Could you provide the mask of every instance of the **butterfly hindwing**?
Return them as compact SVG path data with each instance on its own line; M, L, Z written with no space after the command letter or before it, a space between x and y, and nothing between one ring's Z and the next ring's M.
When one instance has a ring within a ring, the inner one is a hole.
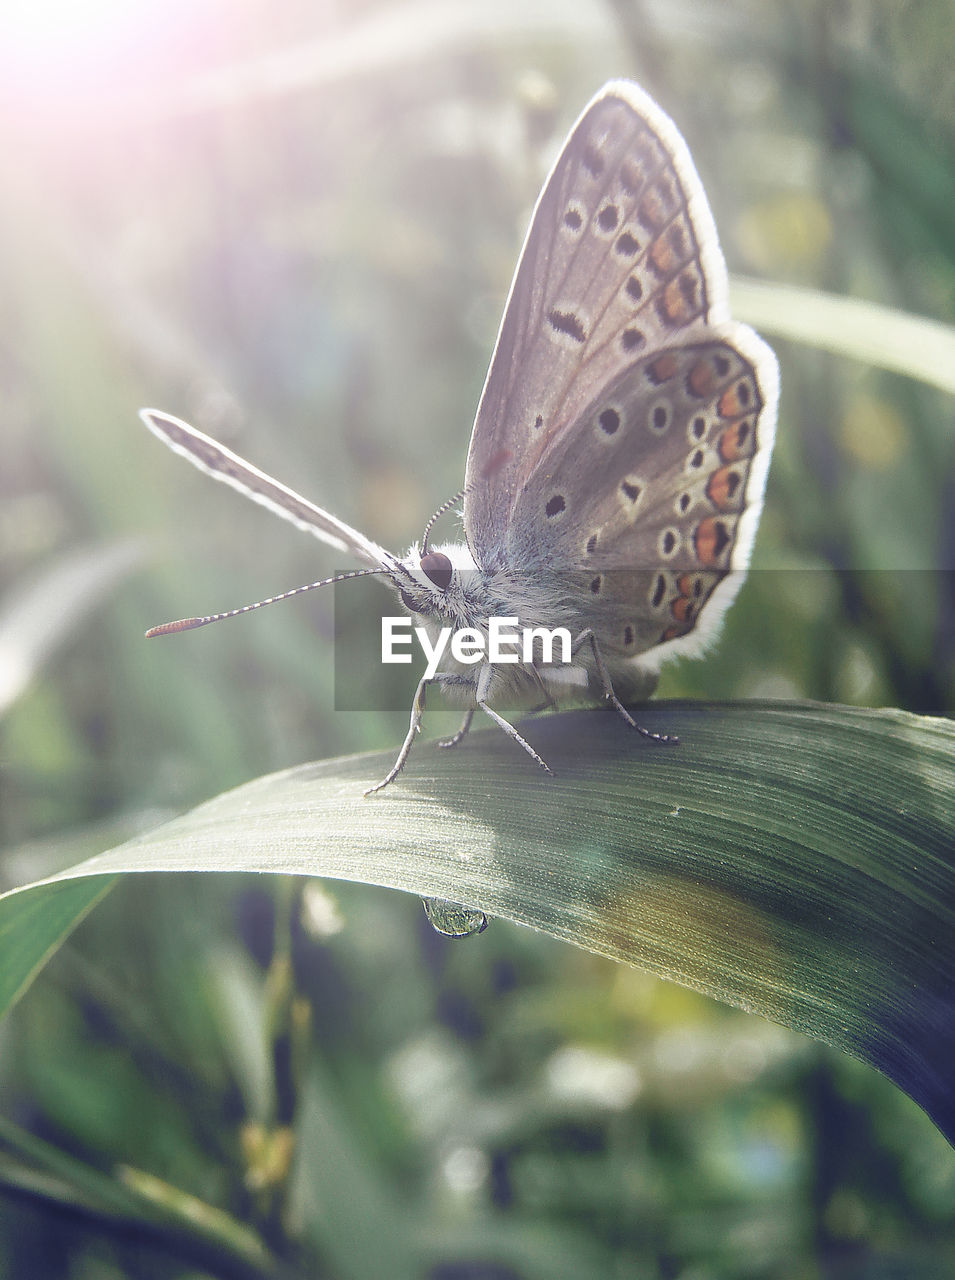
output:
M745 567L764 484L764 393L753 362L734 345L702 328L696 340L646 356L623 371L552 445L521 491L508 532L508 553L532 546L537 567L565 574L575 583L578 627L592 626L604 649L630 656L684 637L693 630L718 585L732 572Z

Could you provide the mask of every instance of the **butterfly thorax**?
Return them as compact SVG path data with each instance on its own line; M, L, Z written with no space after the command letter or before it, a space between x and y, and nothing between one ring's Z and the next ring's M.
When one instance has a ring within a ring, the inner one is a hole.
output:
M520 637L507 651L518 653L519 661L490 662L493 696L506 700L541 699L542 694L553 698L584 695L598 683L589 646L575 644L587 624L576 605L570 575L553 572L547 575L503 567L484 569L476 564L466 544L446 544L422 556L417 544L401 560L401 572L392 581L415 626L425 631L432 647L438 642L443 629L476 631L483 639L486 652L490 652L492 619L507 620L508 629ZM440 667L445 685L452 693L456 687L471 696L486 662L464 663L456 660L446 640ZM648 696L656 677L637 671L629 662L631 677L624 683L635 688L635 696ZM545 635L564 629L572 647L570 652ZM529 650L523 650L523 633L532 632Z

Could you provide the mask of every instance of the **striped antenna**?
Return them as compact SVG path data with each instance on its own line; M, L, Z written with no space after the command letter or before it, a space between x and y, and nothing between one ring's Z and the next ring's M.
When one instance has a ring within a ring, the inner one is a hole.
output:
M439 507L430 518L425 527L421 542L421 556L428 554L428 539L431 531L436 521L457 503L465 497L467 491L463 488Z
M150 628L145 634L146 638L176 633L204 626L222 620L241 615L314 589L354 578L389 573L387 569L362 569L342 573L338 575L295 588L270 598L229 611L203 617L195 617L173 621Z

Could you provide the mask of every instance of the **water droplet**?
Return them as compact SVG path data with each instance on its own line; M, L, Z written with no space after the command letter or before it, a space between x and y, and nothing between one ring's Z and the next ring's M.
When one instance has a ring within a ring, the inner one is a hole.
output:
M449 937L466 937L483 932L487 927L489 921L483 911L454 901L432 898L423 898L422 902L427 918L436 932Z

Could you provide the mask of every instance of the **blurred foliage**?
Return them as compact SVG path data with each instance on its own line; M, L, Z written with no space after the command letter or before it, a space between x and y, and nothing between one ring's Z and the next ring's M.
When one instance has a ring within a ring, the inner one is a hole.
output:
M81 608L0 725L0 875L20 884L249 777L317 756L398 743L405 728L411 677L396 690L368 671L364 713L334 711L333 603L349 611L348 627L374 626L384 597L372 582L166 642L142 643L148 624L256 600L346 565L166 454L134 417L141 403L179 413L397 551L461 482L468 432L524 226L548 161L577 111L605 78L632 74L674 115L702 172L731 270L855 296L952 323L955 304L953 41L948 0L809 0L439 4L87 3L50 11L45 32L0 10L0 104L6 156L0 205L0 361L4 390L0 479L0 592L21 593L77 546L151 536L151 560L90 617ZM219 877L130 879L95 911L0 1031L2 1115L95 1172L132 1165L138 1195L162 1196L146 1174L252 1225L297 1274L348 1278L675 1277L947 1277L955 1264L955 1173L950 1150L916 1107L872 1072L805 1040L652 979L503 924L460 946L433 935L414 901L366 888ZM955 711L955 454L951 399L932 389L820 351L778 342L783 391L777 446L752 574L711 657L666 672L665 695L805 697L950 715ZM174 1237L117 1229L65 1183L24 1182L0 1140L0 1275L60 1279L247 1274L248 1259L197 1255ZM291 1166L283 1136L291 1123L300 1138ZM429 709L426 732L442 732L445 716ZM527 804L547 804L535 776Z

